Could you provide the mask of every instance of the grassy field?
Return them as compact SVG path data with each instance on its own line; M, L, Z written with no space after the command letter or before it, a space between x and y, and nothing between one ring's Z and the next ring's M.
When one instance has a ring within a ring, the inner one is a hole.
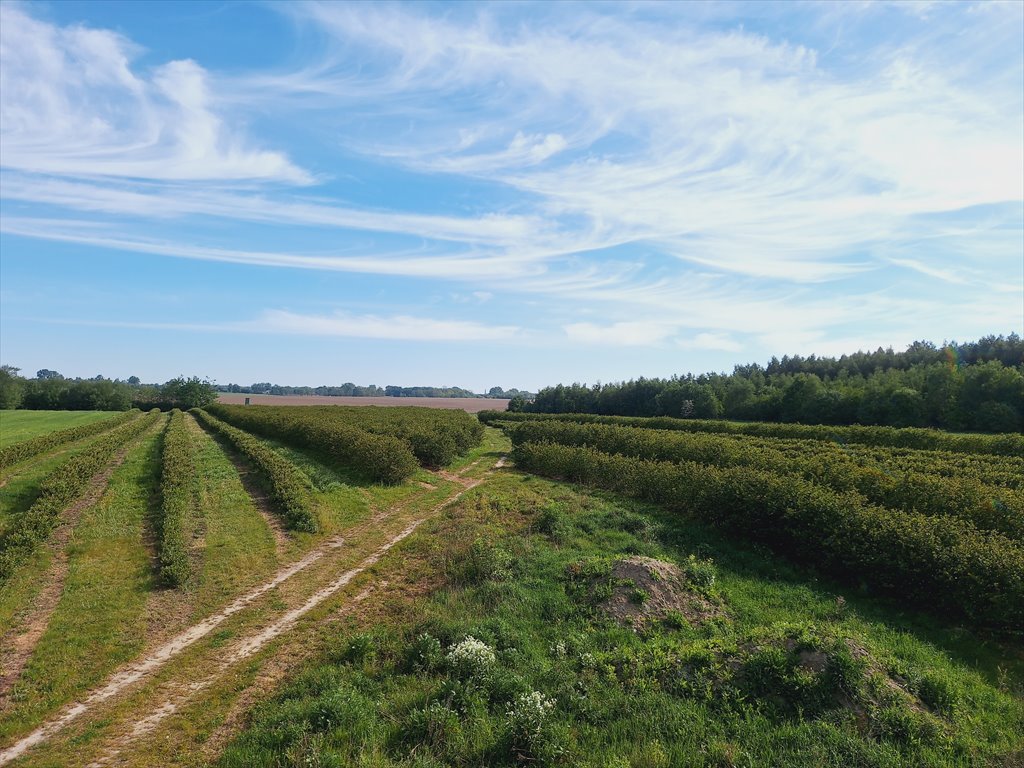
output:
M581 766L789 765L801 766L986 765L1020 754L1024 729L1020 657L995 644L889 605L866 600L752 549L735 544L703 525L686 523L647 506L507 472L471 495L403 547L404 585L435 584L429 594L396 601L348 622L348 631L324 641L324 651L278 694L255 710L249 728L226 749L219 766L324 765L396 766L558 764ZM599 607L612 562L636 554L687 566L695 555L709 601L721 608L716 618L702 623L671 613L635 631L612 620ZM824 670L805 668L798 662L802 651L826 658ZM580 573L598 585L596 591L584 586Z
M0 448L46 433L90 423L111 417L114 412L100 411L0 411Z
M99 494L78 510L74 529L37 550L0 589L0 645L22 638L54 582L60 586L0 716L0 765L7 749L78 700L84 709L15 763L40 767L92 763L132 766L579 766L1014 766L1024 760L1024 660L1019 635L975 628L850 581L839 582L671 504L656 505L507 468L491 469L513 446L501 429L486 428L482 443L442 468L419 467L402 484L380 484L305 450L262 438L258 442L300 475L317 532L290 530L268 493L267 479L227 441L184 415L195 472L196 503L186 517L189 575L180 588L166 588L159 579L155 538L165 417L134 442ZM88 440L24 461L0 488L0 524L28 507L40 479ZM113 672L152 664L162 659L136 681L96 698Z
M152 513L158 477L159 432L151 430L131 451L123 464L112 475L105 493L96 504L84 510L67 546L67 574L60 600L13 693L13 706L0 721L0 736L25 727L102 680L113 668L135 655L145 642L147 629L146 605L155 578L147 540L146 518Z

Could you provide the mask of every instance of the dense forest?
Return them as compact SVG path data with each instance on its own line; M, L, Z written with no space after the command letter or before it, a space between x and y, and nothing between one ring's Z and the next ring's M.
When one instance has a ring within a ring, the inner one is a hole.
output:
M975 342L938 346L924 341L912 343L903 353L884 348L835 358L814 356L773 358L767 365L737 365L732 374L707 374L636 380L589 386L583 384L559 385L541 390L532 403L514 400L511 409L545 413L588 413L631 416L662 416L839 425L848 424L930 427L961 431L1004 432L1020 431L1024 425L1024 340L1014 332L1008 336L987 336Z

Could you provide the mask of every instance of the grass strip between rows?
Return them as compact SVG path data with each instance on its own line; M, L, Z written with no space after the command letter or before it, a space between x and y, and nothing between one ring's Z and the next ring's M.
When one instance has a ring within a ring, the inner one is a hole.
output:
M513 444L548 442L577 447L590 446L602 452L658 461L691 461L723 467L750 467L761 471L783 473L828 486L837 491L856 491L878 505L935 516L948 515L968 520L979 529L998 531L1018 541L1024 540L1024 496L1017 490L986 486L971 477L940 477L918 472L888 472L876 467L862 466L855 458L840 450L830 450L827 444L817 450L812 440L796 449L790 444L783 450L776 450L758 438L740 438L711 434L687 433L593 424L549 421L532 421L507 425Z
M161 414L157 409L141 418L135 418L103 435L87 447L61 463L41 480L38 498L24 513L16 517L0 542L0 582L6 581L14 571L31 553L36 547L47 539L59 523L62 512L83 493L94 476L104 468L124 445L153 425Z
M188 520L197 506L196 466L193 457L194 448L186 425L184 414L178 409L173 409L163 436L161 486L161 503L155 527L157 535L160 575L166 584L175 587L184 585L190 576Z
M286 526L292 530L315 532L319 529L317 516L311 506L310 485L307 477L293 464L257 438L203 410L193 409L191 413L206 427L222 435L252 464L267 482L272 500L282 512Z
M932 610L983 625L1017 629L1024 627L1024 548L999 533L982 532L956 517L933 517L866 504L857 494L836 492L793 476L773 474L746 467L718 467L692 462L668 463L607 454L587 447L573 447L547 443L522 443L511 454L519 468L538 474L592 485L687 512L761 542L798 561L810 563L847 582L895 595Z
M74 441L110 430L141 415L140 410L134 409L108 418L82 425L52 432L15 443L0 450L0 471L54 448Z
M481 411L477 416L485 425L495 421L510 421L551 420L584 423L596 423L664 430L750 435L763 437L823 440L837 443L947 451L1008 456L1024 456L1024 434L1002 434L994 435L949 433L934 429L855 425L849 426L809 425L786 423L744 422L717 420L683 419L667 417L633 417L587 414L552 414L491 411Z

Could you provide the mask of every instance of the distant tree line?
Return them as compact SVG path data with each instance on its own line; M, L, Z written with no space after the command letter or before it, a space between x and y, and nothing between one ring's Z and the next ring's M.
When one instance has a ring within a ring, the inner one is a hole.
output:
M5 365L0 367L0 409L59 410L93 410L116 411L137 407L147 410L157 407L167 410L174 407L185 408L200 407L216 400L217 390L211 382L195 377L187 378L180 376L161 384L143 384L138 377L132 376L126 380L108 379L100 375L90 379L66 378L56 371L48 369L38 370L34 378L20 377L18 368Z
M513 388L506 391L500 387L493 387L485 394L480 394L458 387L428 387L424 386L404 387L389 385L382 388L376 385L360 386L350 382L338 385L310 387L306 386L286 386L262 382L246 386L233 383L216 386L218 391L228 393L297 396L394 397L462 398L495 398L508 399L517 396L532 398L532 394Z
M836 358L789 356L774 358L765 366L754 364L736 366L732 374L717 373L634 380L589 386L577 383L541 389L532 403L513 400L509 409L545 413L588 413L631 416L662 416L839 425L851 424L932 427L958 431L1015 432L1024 428L1024 340L1015 333L1005 336L987 336L975 342L937 346L928 342L914 342L904 353L882 348Z

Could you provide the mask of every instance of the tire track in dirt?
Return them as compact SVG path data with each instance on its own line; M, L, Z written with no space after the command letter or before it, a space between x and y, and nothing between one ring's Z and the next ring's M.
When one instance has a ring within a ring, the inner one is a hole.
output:
M52 559L43 586L34 599L29 613L22 623L20 632L14 627L0 639L0 671L0 711L8 705L13 688L29 660L38 642L45 632L61 598L68 573L67 545L85 510L97 503L103 496L113 474L123 463L131 451L156 431L157 424L152 429L135 438L116 454L107 466L91 479L84 494L61 514L62 522L50 537L47 546L50 550Z
M342 537L334 537L296 562L278 571L274 578L238 598L226 608L191 627L141 659L128 665L109 679L107 683L12 745L0 752L0 766L8 763L49 738L103 702L112 698L154 672L190 646L213 631L218 625L294 575L309 567L343 544ZM154 711L138 721L135 730L115 740L111 751L95 764L100 765L122 751L127 744L151 731L164 719L178 710L183 702L218 679L229 666L258 652L269 642L293 628L300 618L329 598L378 561L392 548L410 535L424 522L454 502L485 479L486 474L474 480L454 475L462 488L442 501L427 513L410 522L403 530L388 539L355 567L347 570L316 592L300 606L287 612L271 625L251 634L235 643L215 672L202 680L185 686L184 695L153 703ZM503 465L504 456L494 466Z
M191 414L187 414L186 424L196 433L208 435L221 448L224 454L235 468L244 489L251 499L255 507L268 526L275 541L276 554L280 555L287 545L289 540L286 532L277 515L274 511L267 494L259 482L254 476L252 469L231 446L207 432L202 427Z

